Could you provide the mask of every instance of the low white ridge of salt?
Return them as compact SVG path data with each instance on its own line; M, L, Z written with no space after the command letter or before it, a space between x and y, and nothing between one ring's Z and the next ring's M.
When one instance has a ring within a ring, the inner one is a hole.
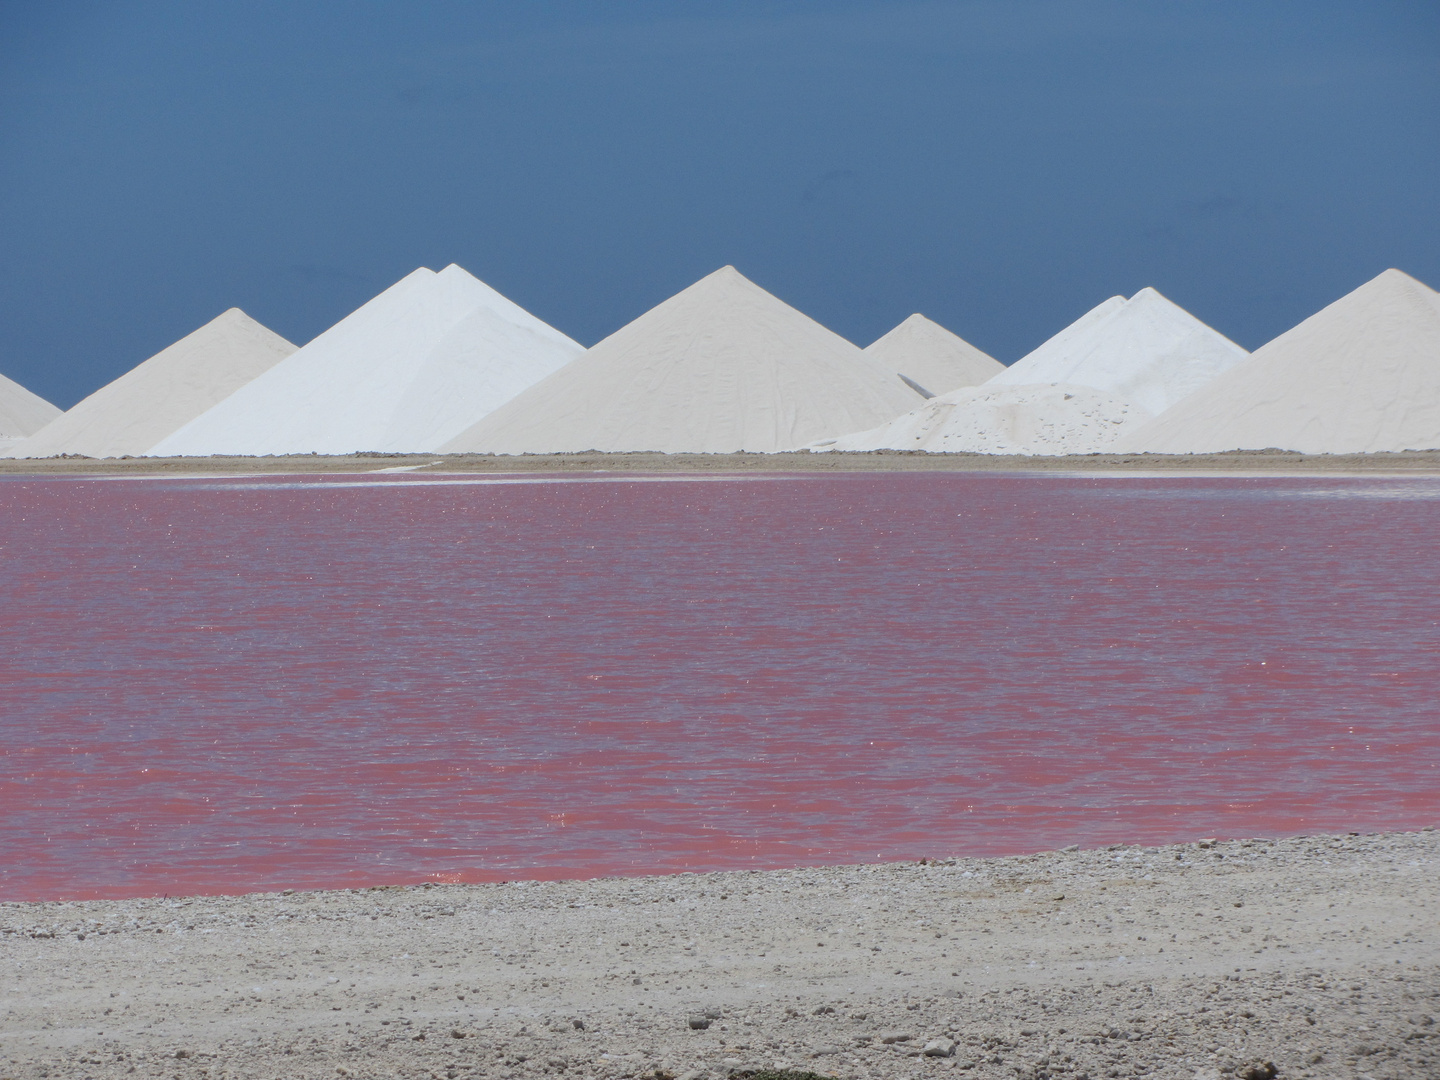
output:
M1314 454L1343 454L1440 448L1440 293L1397 269L1388 269L1257 350L1245 364L1235 367L1153 421L1127 434L1116 449L1126 452L1198 453L1275 448Z
M11 440L26 437L39 430L62 413L60 409L13 380L0 374L0 438Z
M921 397L854 346L726 266L671 297L591 348L578 360L541 381L442 446L442 451L517 454L585 451L772 452L793 449L815 439L874 425L912 408Z
M1024 455L1057 455L1097 453L1109 449L1125 431L1149 421L1152 414L1135 404L1090 387L1064 384L1021 386L996 386L992 384L963 388L927 401L923 406L874 429L810 444L813 451L867 451L885 449Z
M1149 287L1127 300L1113 296L989 381L991 386L1061 383L1088 386L1122 398L1158 415L1223 372L1246 360L1249 353Z
M982 384L1004 370L1004 365L949 330L916 312L863 350L865 354L886 369L925 389L929 393L937 396L959 388Z
M99 458L144 455L158 442L294 352L297 347L236 308L231 308L76 404L27 439L9 449L4 456L40 458L61 454L78 454Z
M256 379L152 448L154 455L260 455L302 453L345 454L364 451L431 452L501 404L583 353L581 346L453 264L438 273L419 268Z

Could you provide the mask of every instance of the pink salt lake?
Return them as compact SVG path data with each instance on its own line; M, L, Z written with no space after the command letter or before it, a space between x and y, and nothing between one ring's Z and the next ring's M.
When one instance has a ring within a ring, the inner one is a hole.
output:
M251 479L7 479L0 482L0 899L71 898L704 870L1022 852L1066 845L1415 827L1440 821L1440 479L1066 477L981 474L806 475L715 478L288 477Z

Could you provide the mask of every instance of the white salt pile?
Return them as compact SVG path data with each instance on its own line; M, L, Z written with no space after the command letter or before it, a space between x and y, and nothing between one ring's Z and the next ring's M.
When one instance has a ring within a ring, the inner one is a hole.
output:
M33 434L61 414L61 410L16 382L0 374L0 449L7 444Z
M1127 400L1156 416L1247 357L1247 352L1150 288L1145 288L1130 299L1110 298L993 378L987 385L998 386L1062 383L1087 386Z
M583 357L518 396L440 448L446 452L533 453L585 451L772 452L796 448L812 440L875 425L913 407L921 397L850 344L726 266L670 298L588 350Z
M1004 370L1003 365L955 334L917 312L863 350L866 356L932 397L960 388L982 384Z
M1126 429L1149 420L1151 415L1135 404L1090 387L1066 384L995 386L993 382L979 387L967 387L935 398L918 409L871 430L811 444L810 449L820 451L921 450L933 452L1033 455L1081 454L1099 452L1111 446Z
M1398 270L1391 268L1257 350L1248 362L1229 371L1152 422L1127 434L1117 448L1129 452L1188 453L1274 448L1310 453L1356 453L1440 448L1440 294Z
M430 452L518 393L583 353L582 347L453 264L437 274L421 267L151 449L154 455L267 454L308 453L345 454L363 451Z
M1020 360L979 386L967 387L938 396L924 406L873 429L810 444L816 450L912 449L939 452L1039 455L1090 454L1112 449L1127 431L1138 427L1249 356L1245 351L1148 287L1128 300L1118 296L1107 299Z
M163 439L296 351L296 346L233 307L86 398L9 451L7 456L40 458L60 454L78 454L94 457L144 456Z

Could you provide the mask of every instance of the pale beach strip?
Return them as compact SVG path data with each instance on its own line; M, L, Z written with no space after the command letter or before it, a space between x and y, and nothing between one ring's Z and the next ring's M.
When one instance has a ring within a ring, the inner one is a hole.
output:
M1440 833L1328 835L1054 852L1008 858L491 885L428 885L238 896L0 905L0 1075L15 1077L720 1077L768 1068L846 1077L1111 1078L1309 1077L1416 1078L1440 1076Z

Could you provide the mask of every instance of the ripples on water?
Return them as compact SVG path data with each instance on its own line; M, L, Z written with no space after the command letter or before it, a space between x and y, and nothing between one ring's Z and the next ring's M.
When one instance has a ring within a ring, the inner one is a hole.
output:
M0 483L0 734L0 896L15 899L656 872L1026 851L1073 844L1419 826L1440 819L1438 483L1432 480L1081 478L962 474L808 475L800 477L608 478L313 477L236 480L7 480Z

